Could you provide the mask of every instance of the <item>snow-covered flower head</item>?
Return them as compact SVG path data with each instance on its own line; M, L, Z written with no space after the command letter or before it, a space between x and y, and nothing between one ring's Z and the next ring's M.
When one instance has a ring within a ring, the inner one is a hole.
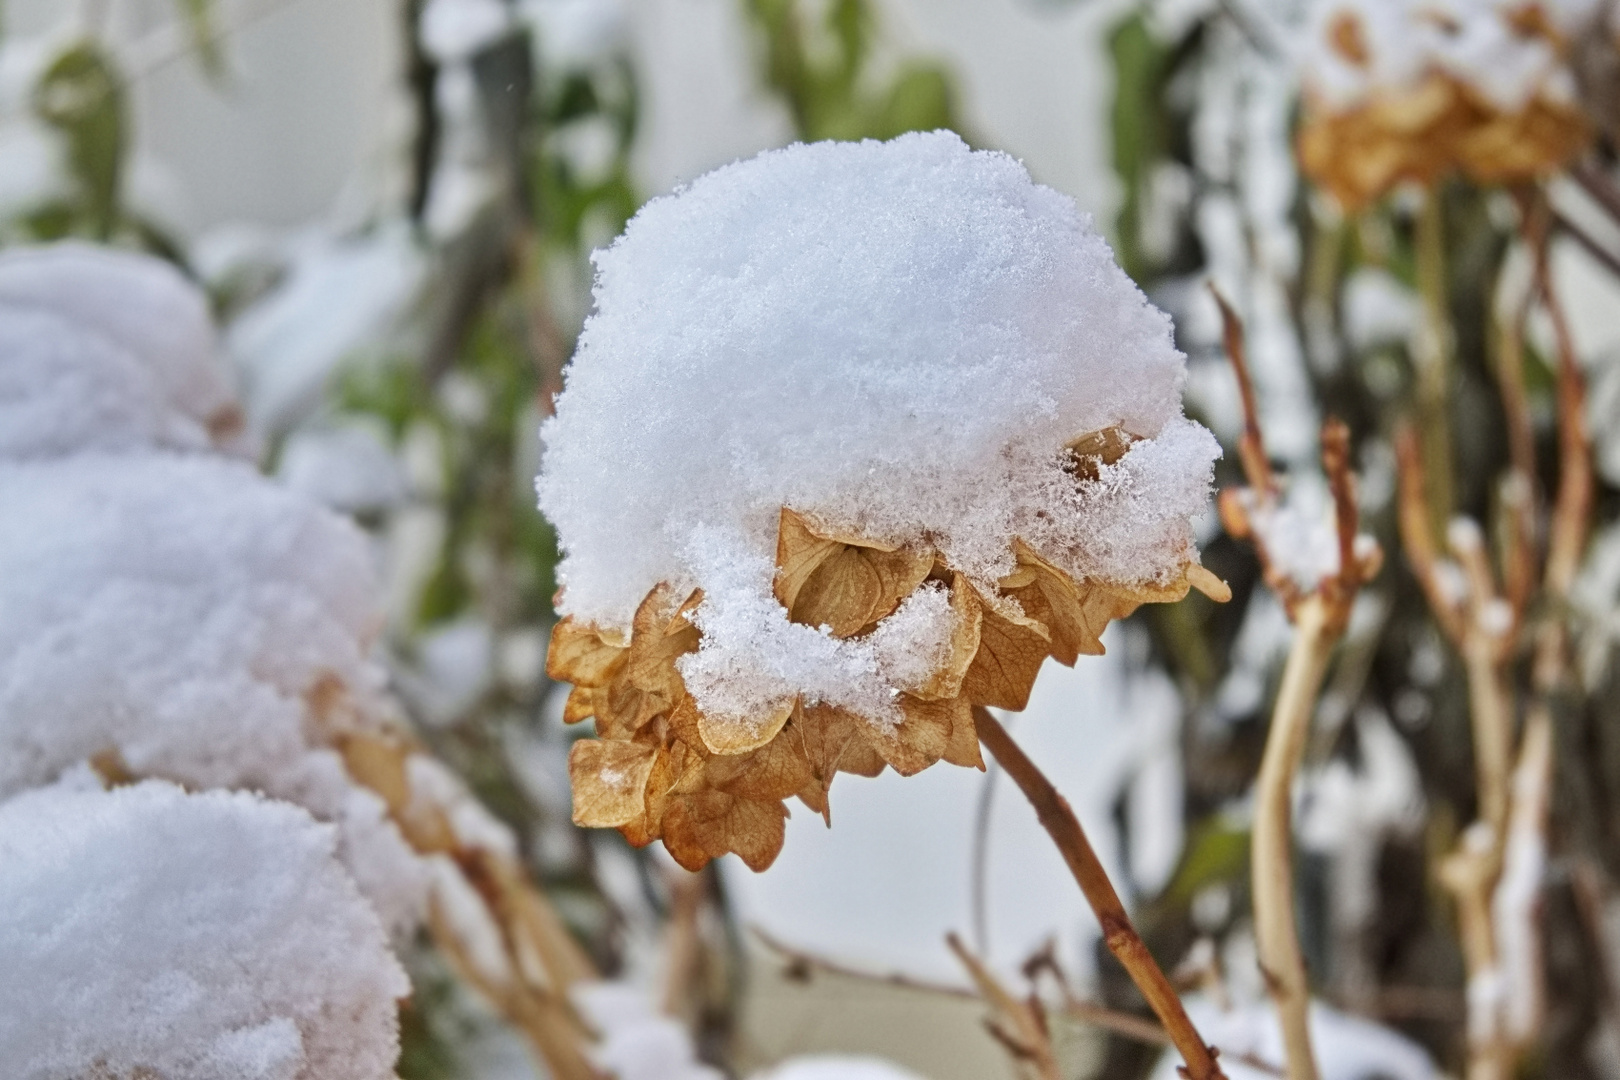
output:
M659 837L689 867L731 850L760 868L780 849L784 798L795 794L822 813L834 772L916 771L940 759L979 765L970 705L1022 708L1043 659L1099 652L1104 625L1144 601L1178 599L1193 581L1220 588L1198 565L1188 521L1206 505L1215 440L1181 414L1183 364L1166 317L1148 304L1068 197L1033 183L1020 163L939 132L876 142L798 145L723 168L645 207L597 262L596 303L545 436L539 503L558 528L564 556L551 670L576 685L567 718L595 717L600 741L578 743L572 760L577 820L619 827L636 843Z
M1494 183L1530 179L1557 170L1588 143L1591 128L1578 102L1575 80L1567 61L1571 37L1591 32L1598 10L1587 0L1544 3L1519 0L1320 0L1314 5L1301 57L1307 112L1298 138L1302 167L1352 210L1378 197L1403 180L1429 184L1459 168L1478 182Z
M240 793L187 794L173 785L153 782L106 792L61 786L37 790L0 805L0 1052L8 1076L37 1080L79 1080L86 1077L149 1077L179 1080L388 1080L398 1053L397 1004L410 988L375 915L333 856L334 833L295 807Z
M379 798L350 781L333 747L350 727L370 728L383 713L383 672L369 657L370 640L381 623L366 540L349 521L261 476L247 464L207 455L138 454L126 457L88 454L0 468L0 611L0 799L51 780L79 762L95 760L110 774L165 778L194 787L248 787L293 800L342 827L343 855L392 926L409 925L418 904L421 872Z
M226 377L205 295L169 264L158 258L75 242L11 250L0 255L0 459L31 459L95 449L122 451L144 447L252 451L244 416Z

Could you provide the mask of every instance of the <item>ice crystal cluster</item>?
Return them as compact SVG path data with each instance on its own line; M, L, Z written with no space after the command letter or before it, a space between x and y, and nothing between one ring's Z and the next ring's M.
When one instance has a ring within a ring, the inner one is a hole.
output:
M109 792L60 786L33 791L0 806L0 1042L8 1076L24 1080L79 1080L86 1077L157 1077L168 1080L378 1080L392 1077L398 1046L396 1003L410 988L375 914L334 857L334 834L299 808L241 793L191 793L154 781Z
M1180 411L1184 366L1167 318L1146 302L1070 198L1033 183L1020 163L937 132L877 143L798 145L721 169L642 209L613 247L597 254L596 302L544 436L540 505L557 527L565 558L551 671L576 685L567 718L594 716L601 741L578 743L572 760L577 821L620 827L636 843L660 837L688 867L730 850L763 867L781 846L782 799L795 794L821 813L834 772L916 771L940 759L979 764L970 705L1022 708L1042 659L1099 652L1102 627L1146 600L1179 599L1191 581L1219 590L1198 565L1188 520L1205 509L1216 442Z
M1485 0L1317 0L1301 52L1308 104L1299 146L1302 167L1353 210L1403 180L1429 184L1456 168L1485 183L1523 180L1553 172L1588 143L1589 127L1580 106L1570 55L1574 43L1588 37L1615 39L1616 28L1606 6L1583 0L1543 3Z

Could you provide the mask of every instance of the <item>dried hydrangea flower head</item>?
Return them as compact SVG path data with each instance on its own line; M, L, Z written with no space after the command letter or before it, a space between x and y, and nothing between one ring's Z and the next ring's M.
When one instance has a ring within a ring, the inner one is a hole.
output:
M1573 39L1594 33L1614 44L1615 33L1596 4L1580 0L1319 0L1313 11L1302 53L1306 106L1297 146L1303 169L1353 211L1405 181L1429 185L1458 169L1482 184L1531 180L1557 170L1588 144L1591 132L1568 60Z
M1034 183L1018 162L937 132L878 142L797 145L721 169L644 208L597 264L596 304L544 435L540 505L557 527L564 556L549 670L574 685L566 719L595 717L597 738L576 743L571 759L576 821L617 828L638 845L659 838L689 868L731 851L759 870L781 846L788 796L824 814L835 773L916 772L938 761L981 765L970 705L1022 708L1042 662L1101 652L1102 629L1143 602L1179 599L1191 584L1223 588L1198 564L1188 520L1205 509L1216 442L1180 411L1183 364L1166 317L1148 304L1068 197Z
M299 808L240 793L188 794L169 784L150 782L109 792L60 786L29 792L0 807L0 1058L8 1075L33 1080L148 1077L158 1080L390 1080L398 1052L397 1000L411 989L375 915L333 855L335 834Z
M120 450L159 446L177 449L220 449L248 455L255 449L222 362L206 295L163 259L77 242L65 242L47 246L15 248L0 254L0 457L15 459L47 457L89 449Z

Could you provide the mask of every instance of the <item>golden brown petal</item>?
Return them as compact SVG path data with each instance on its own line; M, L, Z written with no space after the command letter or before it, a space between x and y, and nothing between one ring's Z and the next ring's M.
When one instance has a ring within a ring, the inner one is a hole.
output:
M625 652L625 644L595 627L569 617L560 621L553 629L548 649L547 672L551 678L578 686L595 687L607 682L609 667Z
M565 724L575 724L596 714L596 690L593 688L575 685L571 690L565 704L563 718Z
M705 781L711 787L739 797L767 800L782 800L794 795L814 781L810 765L803 753L802 744L793 731L784 731L782 735L752 753L738 756L717 756L706 762Z
M951 764L985 771L985 766L970 704L961 712L953 715L951 733L943 754L943 759Z
M796 697L778 703L772 711L752 722L712 719L698 711L697 716L697 729L702 743L715 754L726 755L743 754L763 746L775 739L793 714L797 701Z
M1087 480L1097 480L1100 476L1102 466L1114 464L1120 460L1138 438L1117 425L1080 436L1066 444L1065 449L1069 452L1071 464L1070 469L1077 477Z
M982 616L981 605L976 594L961 575L951 575L950 600L953 620L949 654L944 664L919 687L905 689L914 696L926 700L936 700L960 695L963 680L980 646Z
M663 822L663 836L667 850L685 869L697 871L711 860L729 852L737 853L751 870L762 871L773 862L783 843L787 810L780 802L740 798L714 789L671 798Z
M953 728L961 721L971 725L970 704L961 697L935 701L924 701L902 693L899 702L903 717L900 723L889 726L867 723L863 734L868 744L901 776L912 776L939 761L950 745Z
M998 610L980 597L983 617L981 625L979 649L963 680L962 696L973 703L1015 710L1023 709L1041 666L1052 647L1050 634L1040 622L1016 613Z
M792 621L813 626L828 626L835 637L846 638L861 633L889 614L926 578L933 566L933 552L925 548L896 548L850 537L830 537L813 528L805 518L784 507L780 517L775 592Z
M569 756L569 770L573 796L573 819L576 824L589 827L619 827L636 820L645 810L648 781L658 754L658 748L634 742L583 739L574 743Z

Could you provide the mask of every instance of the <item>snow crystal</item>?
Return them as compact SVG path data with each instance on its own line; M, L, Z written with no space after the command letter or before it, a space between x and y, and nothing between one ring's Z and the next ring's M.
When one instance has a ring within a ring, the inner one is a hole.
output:
M42 789L0 805L0 970L14 976L0 979L0 1057L19 1080L69 1080L94 1075L156 1075L168 1080L382 1080L393 1077L398 1048L396 999L410 992L405 974L389 951L380 922L333 857L334 833L298 808L239 793L188 794L170 784L150 782L109 792Z
M787 621L770 588L779 509L785 505L841 530L896 544L926 538L956 567L987 588L1014 567L1009 543L1017 535L1072 575L1136 583L1166 581L1192 556L1188 519L1205 509L1215 440L1180 414L1184 359L1172 343L1170 325L1114 264L1110 250L1068 197L1032 183L1022 165L1002 154L970 151L956 136L939 131L881 143L797 145L721 169L643 208L614 246L597 254L596 305L547 426L539 503L558 528L564 551L562 613L625 630L639 601L659 582L706 591L697 619L707 640L682 669L701 705L729 711L799 692L882 712L896 682L874 642L838 641ZM1065 470L1064 445L1078 436L1117 425L1141 439L1088 482ZM746 669L759 684L738 689L735 677ZM923 624L932 618L927 600L913 614Z
M212 457L147 455L124 458L89 455L0 468L0 608L8 616L0 622L0 797L49 781L66 767L110 751L135 775L166 777L193 787L255 787L299 802L343 825L345 847L372 896L388 897L390 923L407 915L414 892L415 863L375 798L348 785L337 762L310 758L323 707L350 706L362 716L378 711L383 674L367 653L379 620L374 608L375 584L365 539L349 522L266 479L244 464Z
M39 355L49 349L73 364L75 378L88 382L95 371L112 386L126 387L132 379L129 357L150 384L120 412L146 414L148 424L162 424L151 441L182 447L196 444L192 431L177 432L170 411L189 418L229 449L249 450L240 430L240 411L222 365L206 296L168 263L157 258L76 242L65 242L48 246L11 249L0 255L0 304L56 315L64 326L50 329L39 318L25 323L8 311L4 317L7 333L0 341L0 365L23 364L24 373L3 376L12 386L0 387L0 408L10 407L7 399L43 374ZM105 403L112 392L108 387L94 390L96 403ZM118 434L112 440L80 445L120 445ZM70 402L53 396L50 400L59 409ZM42 388L61 389L59 381L41 383ZM76 421L89 414L81 409L70 416ZM12 449L10 431L1 447ZM24 344L26 334L37 338L31 346Z

